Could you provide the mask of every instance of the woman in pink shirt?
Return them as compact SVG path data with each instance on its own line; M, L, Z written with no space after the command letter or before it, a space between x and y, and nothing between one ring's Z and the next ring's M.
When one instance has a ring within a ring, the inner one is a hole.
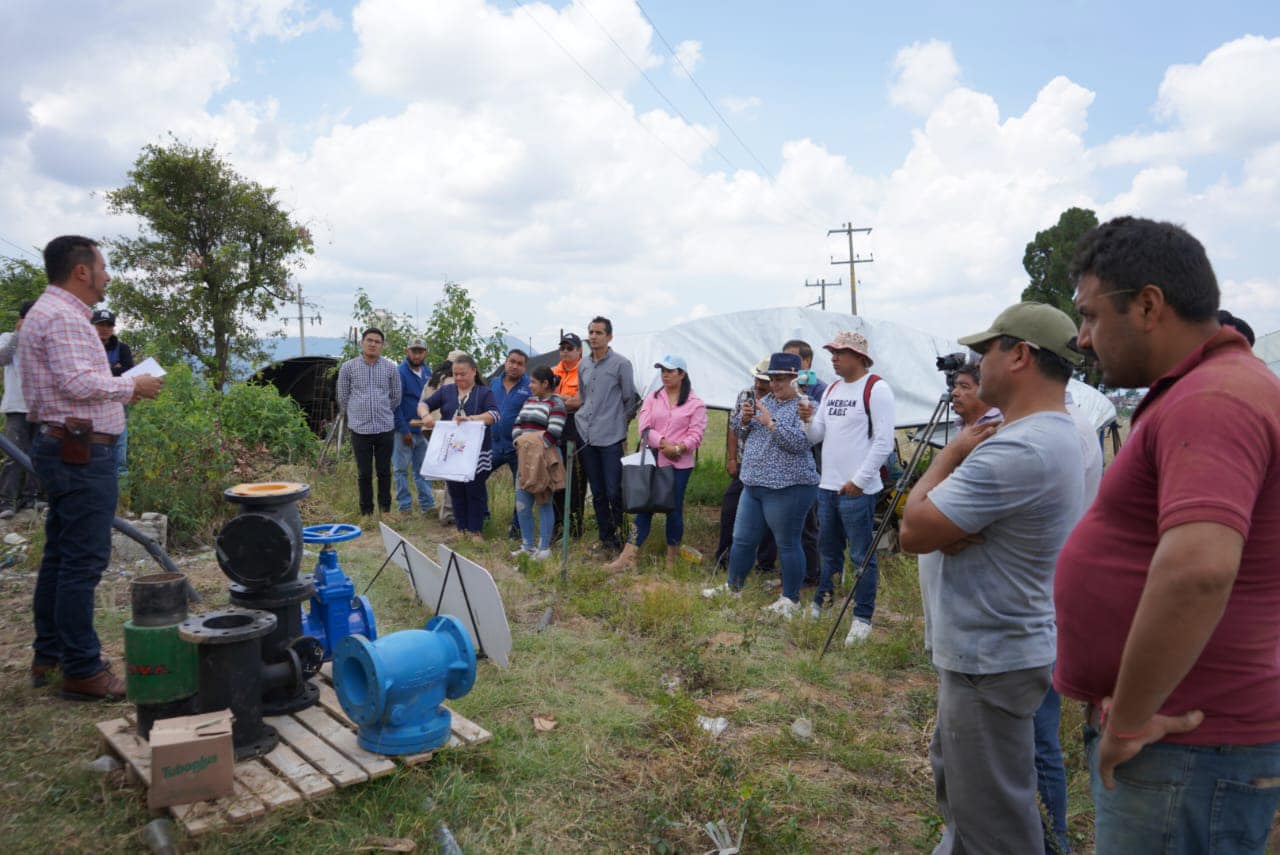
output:
M666 517L667 564L673 564L678 554L683 535L683 504L685 492L694 464L694 452L701 443L707 423L705 403L692 393L685 360L681 356L667 355L654 366L661 370L662 387L644 399L639 415L638 426L640 434L657 453L658 466L675 468L675 507ZM632 535L618 559L608 565L610 569L620 570L633 566L652 526L652 514L639 514L635 516Z

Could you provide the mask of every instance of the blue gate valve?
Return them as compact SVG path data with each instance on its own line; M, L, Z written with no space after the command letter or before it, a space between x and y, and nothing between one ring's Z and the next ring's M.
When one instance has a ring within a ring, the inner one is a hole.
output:
M424 630L397 631L374 642L356 634L345 637L336 648L333 673L338 697L344 711L358 726L358 743L368 751L393 755L421 753L442 747L450 739L451 711L441 706L444 700L462 697L472 689L476 675L476 652L469 633L462 623L450 615L437 615L428 622Z
M342 570L333 544L354 539L362 534L361 527L350 524L325 524L305 527L303 531L303 542L323 544L313 575L315 592L310 601L310 612L304 616L304 632L318 640L324 652L324 661L332 660L336 645L346 636L358 634L373 640L377 638L376 621L369 601L365 596L356 596L354 583Z

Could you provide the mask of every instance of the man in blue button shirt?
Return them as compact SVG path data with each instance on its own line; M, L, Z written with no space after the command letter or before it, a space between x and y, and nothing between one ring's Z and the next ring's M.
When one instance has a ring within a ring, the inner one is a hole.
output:
M499 420L489 428L492 440L493 467L495 471L502 465L509 466L514 483L516 477L518 461L512 433L517 416L530 394L530 383L526 375L527 355L522 349L514 348L508 352L502 372L490 382L490 388L493 393L499 413ZM520 532L513 504L509 537L520 538Z

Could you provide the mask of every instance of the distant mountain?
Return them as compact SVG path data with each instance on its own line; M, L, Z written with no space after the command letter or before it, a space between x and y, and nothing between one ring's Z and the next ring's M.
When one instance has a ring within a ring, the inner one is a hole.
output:
M316 337L308 336L305 341L306 356L329 356L336 357L340 355L346 342L344 337ZM301 355L301 344L299 339L295 337L287 337L268 342L269 361L279 361L292 358Z

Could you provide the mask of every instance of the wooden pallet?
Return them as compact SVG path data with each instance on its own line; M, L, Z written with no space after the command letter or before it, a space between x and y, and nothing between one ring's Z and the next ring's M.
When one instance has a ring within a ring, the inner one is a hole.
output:
M358 745L355 726L343 712L331 682L330 665L326 664L318 682L320 697L318 705L286 716L265 717L265 721L277 729L281 742L263 757L237 762L234 767L233 794L216 800L170 807L168 811L190 836L198 836L231 824L248 822L269 812L393 773L399 764L412 766L427 762L435 752L393 757L369 752ZM146 788L151 780L149 744L137 735L132 713L123 718L100 722L96 726L108 748L124 762L128 776ZM451 735L444 748L464 748L490 741L492 734L452 710Z

